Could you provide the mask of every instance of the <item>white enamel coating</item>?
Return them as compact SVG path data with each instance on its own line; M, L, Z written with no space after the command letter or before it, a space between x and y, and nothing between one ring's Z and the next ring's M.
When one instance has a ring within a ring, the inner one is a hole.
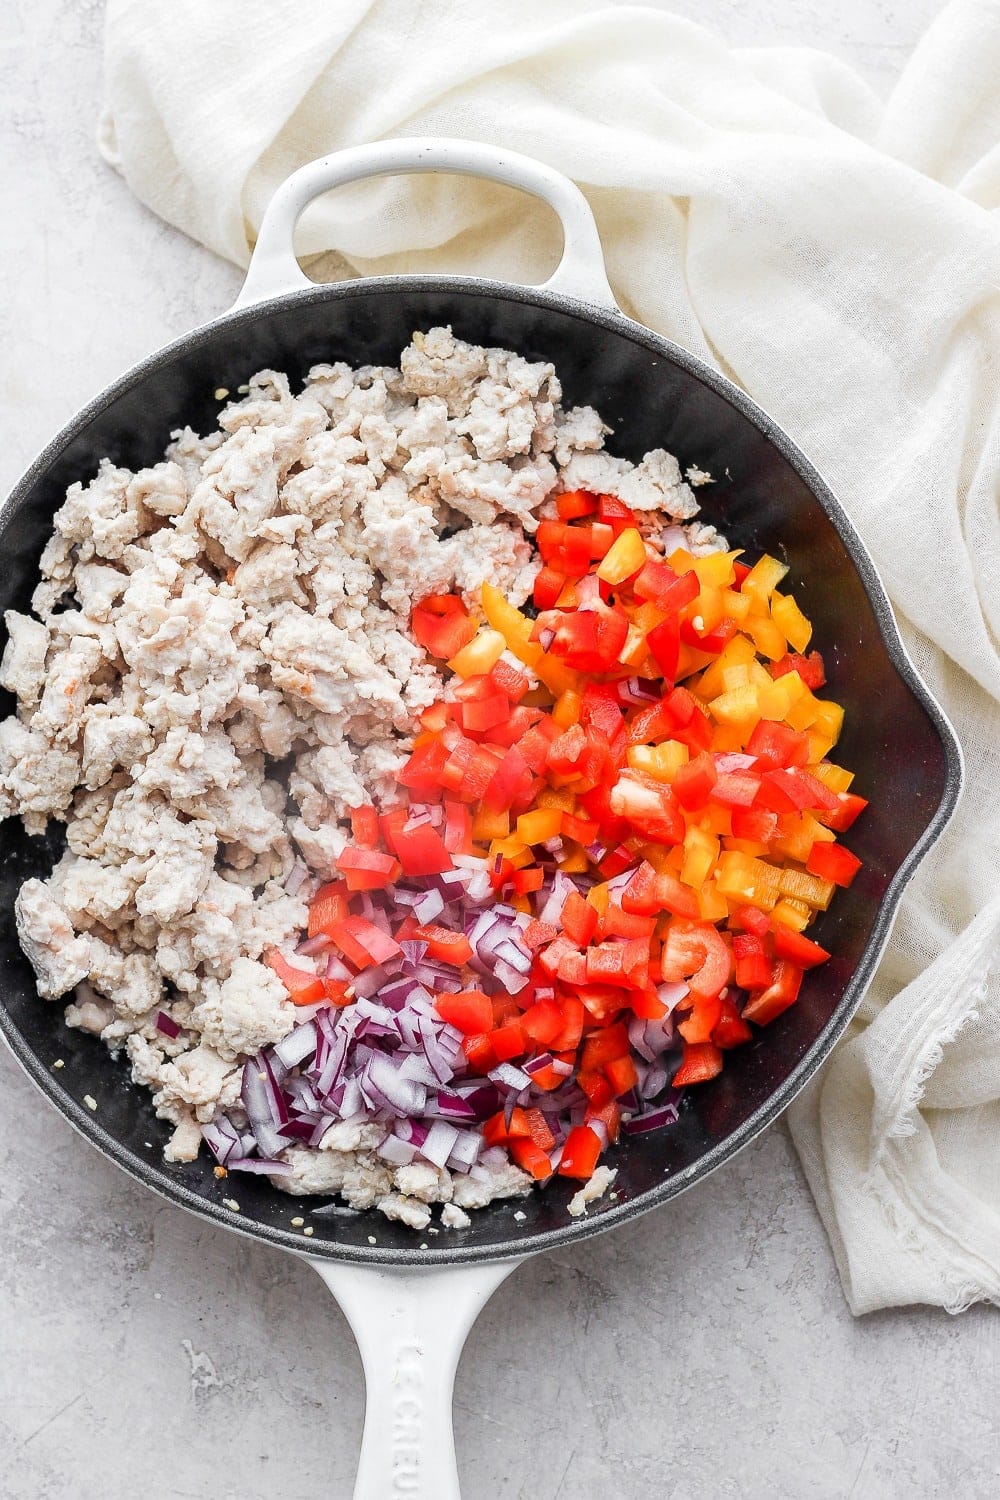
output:
M308 203L330 189L370 177L410 173L440 172L485 178L522 190L547 202L559 217L565 234L561 261L542 289L562 293L594 305L618 309L607 279L601 243L593 214L582 192L568 178L530 157L471 141L430 137L389 140L343 150L307 163L286 179L274 194L265 212L244 285L234 307L242 307L315 285L297 264L294 251L294 229Z
M452 1398L456 1369L467 1335L492 1293L522 1261L518 1260L414 1270L309 1260L326 1283L347 1317L361 1352L367 1385L366 1413L354 1500L460 1500L452 1421Z

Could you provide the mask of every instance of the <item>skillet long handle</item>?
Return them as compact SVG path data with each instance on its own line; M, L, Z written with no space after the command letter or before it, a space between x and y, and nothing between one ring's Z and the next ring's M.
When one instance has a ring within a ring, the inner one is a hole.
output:
M366 1415L353 1500L460 1500L452 1421L452 1397L456 1369L467 1335L491 1294L521 1261L492 1262L419 1270L337 1263L311 1258L310 1262L325 1281L348 1319L362 1355L367 1387Z
M280 184L269 202L262 221L244 285L233 307L250 305L289 292L315 289L296 261L293 242L296 222L311 200L338 186L383 175L438 172L486 178L524 191L547 202L560 218L564 235L563 253L556 270L542 288L618 311L617 305L607 279L601 242L592 210L580 189L564 175L532 157L483 143L451 138L415 137L390 139L341 150L303 165Z

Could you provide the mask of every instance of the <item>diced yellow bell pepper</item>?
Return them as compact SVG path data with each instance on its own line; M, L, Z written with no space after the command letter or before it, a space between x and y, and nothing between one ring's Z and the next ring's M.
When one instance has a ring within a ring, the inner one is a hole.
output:
M724 674L731 666L748 665L755 659L755 649L752 642L744 635L738 633L728 641L719 655L706 669L699 686L700 695L707 699L717 696L726 689Z
M723 606L726 616L742 623L747 617L750 611L751 601L750 597L737 590L726 587L723 591Z
M729 914L729 903L713 882L706 882L696 893L701 920L715 923L726 919Z
M515 835L527 845L540 844L559 835L562 827L562 810L551 807L539 807L518 816Z
M726 807L710 803L707 807L701 810L693 821L701 830L715 836L731 835L731 810Z
M787 645L783 633L774 621L767 617L749 616L742 627L751 638L758 652L772 660L778 660L787 653Z
M555 696L579 683L579 675L547 655L539 644L530 640L533 622L507 601L501 592L488 582L484 582L482 588L482 605L489 625L504 637L508 647L519 660L528 665Z
M671 739L656 746L638 746L630 747L627 753L627 762L630 767L643 771L659 780L666 782L672 781L678 768L690 759L689 747Z
M722 672L723 684L722 691L727 693L737 689L749 686L753 680L749 663L740 663L732 666L725 667Z
M812 920L814 913L812 909L808 904L784 896L774 907L771 913L772 919L797 932L803 932Z
M802 612L794 598L782 595L775 590L771 599L771 617L781 630L793 650L801 654L806 650L812 635L812 624Z
M807 690L789 708L785 716L786 721L794 730L806 730L812 727L817 721L819 714L818 700Z
M578 845L571 845L568 852L561 857L558 862L558 868L567 874L586 873L589 867L589 859L584 849Z
M725 852L739 852L755 858L763 856L769 852L768 846L756 841L734 838L730 838L725 841Z
M744 725L748 723L754 724L760 717L758 690L752 686L747 684L723 693L709 702L709 710L716 719L724 723Z
M566 729L579 722L582 706L582 695L574 689L566 689L559 696L553 708L552 715L555 724L562 729Z
M501 839L494 839L490 846L490 857L494 858L499 855L509 860L516 865L520 862L527 863L533 858L532 852L527 846L524 840L515 833Z
M694 559L693 568L702 584L721 589L733 584L735 576L734 562L742 554L737 551L732 553L722 552L709 553Z
M855 774L834 763L824 761L818 764L810 765L809 769L812 775L822 782L831 791L835 793L846 792L851 787Z
M740 589L743 593L761 600L768 600L779 582L788 572L788 565L782 563L772 556L765 554L757 562L743 581Z
M816 728L806 731L809 748L809 762L814 763L822 761L834 747L836 741L830 736L820 732Z
M471 834L474 841L478 843L487 843L495 839L504 839L509 835L510 829L509 811L491 812L480 805L473 819Z
M588 893L586 898L602 918L607 913L612 894L610 887L606 882L601 882L594 885Z
M817 714L813 724L816 729L832 738L834 744L838 740L842 729L845 713L843 706L831 700L824 700L816 699Z
M713 750L720 753L731 752L743 752L757 722L757 719L743 722L731 724L718 723L713 736Z
M719 892L728 898L758 906L769 911L778 899L777 870L765 862L737 851L731 851L720 854L715 878Z
M811 907L824 910L828 907L836 888L832 882L821 879L806 872L785 867L779 872L778 887L781 894L805 902Z
M526 895L515 895L509 902L514 910L530 915L532 911L532 906L530 898Z
M612 586L618 585L638 572L646 561L646 548L641 534L635 527L628 527L621 531L601 561L596 571L598 578Z
M692 604L690 618L695 630L701 635L715 630L721 623L724 617L724 605L722 589L711 584L703 583L699 594Z
M676 678L678 682L684 681L692 675L713 663L716 659L711 653L700 651L682 642L680 648Z
M784 857L805 864L808 860L813 843L817 841L833 841L836 835L821 824L808 812L783 814L779 821L779 836L774 842L774 850Z
M657 606L648 600L631 611L631 619L636 628L647 634L668 617Z
M797 672L790 672L773 679L767 691L767 708L764 707L764 697L762 693L762 706L765 718L786 719L792 705L804 697L809 691Z
M684 548L677 547L668 557L667 561L672 570L678 574L696 570L696 558Z
M619 658L620 663L627 667L637 668L644 661L648 654L645 633L630 623L625 643L620 653Z
M550 786L542 789L537 796L537 801L540 807L547 808L553 808L572 813L576 806L576 799L574 793L564 788L555 788Z
M680 878L682 882L697 889L706 882L719 856L720 847L718 838L693 825L686 830L684 842L684 859L681 870Z
M490 628L483 628L470 643L459 651L447 664L451 670L464 679L488 673L499 659L507 645L505 638L500 631Z

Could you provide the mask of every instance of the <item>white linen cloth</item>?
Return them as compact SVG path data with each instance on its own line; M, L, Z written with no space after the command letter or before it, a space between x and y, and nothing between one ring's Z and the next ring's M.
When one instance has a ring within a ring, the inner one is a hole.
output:
M335 148L390 136L450 134L500 144L541 158L580 183L598 217L612 282L626 311L726 370L788 429L831 482L876 557L916 664L958 729L967 755L968 788L956 819L907 892L890 947L853 1030L791 1114L791 1128L855 1312L920 1300L955 1310L1000 1296L1000 985L989 973L1000 946L997 744L1000 740L1000 403L1000 0L956 0L931 27L886 105L837 59L804 49L731 50L695 24L645 7L605 8L588 0L338 0L109 1L102 150L146 204L220 254L243 264L269 194L293 167ZM340 275L441 268L541 281L555 261L559 235L547 209L486 183L412 177L359 185L315 204L300 230L302 252L335 251Z

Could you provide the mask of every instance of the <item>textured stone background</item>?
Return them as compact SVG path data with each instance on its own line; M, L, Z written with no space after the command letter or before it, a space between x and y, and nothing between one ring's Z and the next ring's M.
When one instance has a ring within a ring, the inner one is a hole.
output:
M884 1313L856 1323L846 1309L828 1247L785 1131L778 1126L692 1195L618 1233L530 1263L501 1288L472 1335L459 1375L456 1416L461 1469L468 1500L669 1500L918 1500L939 1495L986 1500L1000 1490L996 1420L997 1315L978 1309L956 1320L929 1310ZM308 1266L200 1223L137 1188L44 1107L5 1052L0 1065L0 1500L183 1500L345 1499L350 1493L362 1417L361 1367L345 1322ZM86 399L140 355L225 307L237 289L238 273L153 218L99 160L92 139L99 87L101 0L6 0L0 11L3 64L0 180L8 210L0 219L0 396L4 419L0 483L5 490L39 445ZM675 0L673 8L741 45L806 44L838 52L886 93L938 0Z

